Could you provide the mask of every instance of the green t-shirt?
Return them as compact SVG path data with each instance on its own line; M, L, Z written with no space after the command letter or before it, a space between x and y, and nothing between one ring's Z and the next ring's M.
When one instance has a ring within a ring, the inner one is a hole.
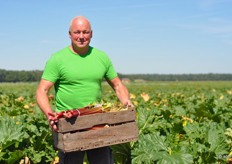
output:
M89 51L85 56L75 54L71 51L69 47L66 47L51 56L47 62L43 73L42 78L49 81L54 82L54 86L56 95L56 112L67 110L84 107L92 103L100 100L102 95L102 87L101 85L103 78L110 80L118 76L116 72L109 57L103 52L95 48L90 47Z

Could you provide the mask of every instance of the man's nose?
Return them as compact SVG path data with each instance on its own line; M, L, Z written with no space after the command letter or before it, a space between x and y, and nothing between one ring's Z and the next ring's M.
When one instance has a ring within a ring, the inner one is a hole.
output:
M81 38L85 37L84 36L83 32L81 32L79 37Z

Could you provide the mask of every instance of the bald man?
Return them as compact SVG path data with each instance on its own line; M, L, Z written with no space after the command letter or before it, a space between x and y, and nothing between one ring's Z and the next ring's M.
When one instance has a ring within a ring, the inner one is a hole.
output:
M71 41L70 45L53 54L46 63L41 79L36 92L36 99L38 105L45 115L49 122L49 124L52 130L57 131L57 127L53 117L50 113L65 111L84 107L95 102L100 102L102 95L102 89L101 84L103 79L105 79L113 89L122 105L127 106L133 106L130 100L128 90L122 83L116 72L110 59L107 54L100 50L91 46L90 43L93 33L89 20L82 16L77 16L71 20L69 31L69 36ZM105 147L84 151L79 151L68 153L59 152L60 164L82 164L85 152L87 153L88 161L92 164L113 164L113 159L110 147ZM54 86L55 90L56 108L53 110L49 103L48 94L49 90Z

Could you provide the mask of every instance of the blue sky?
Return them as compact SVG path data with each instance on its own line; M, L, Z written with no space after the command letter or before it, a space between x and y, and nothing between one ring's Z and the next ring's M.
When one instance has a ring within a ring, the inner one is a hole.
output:
M87 17L91 21L93 30L93 37L90 45L106 52L111 59L117 72L125 74L146 73L172 74L195 73L232 73L232 0L116 0L102 0L98 1L92 0L87 1L73 0L60 1L54 0L40 0L36 1L22 0L2 0L0 3L0 69L15 70L42 70L47 59L55 52L70 44L70 40L68 36L68 31L70 20L77 15L82 15Z

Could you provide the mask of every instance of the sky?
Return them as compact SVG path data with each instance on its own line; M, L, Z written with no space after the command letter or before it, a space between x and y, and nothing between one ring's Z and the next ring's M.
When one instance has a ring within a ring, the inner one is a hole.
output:
M124 74L185 74L208 73L232 73L232 0L98 0L100 1L92 0L85 1L75 0L11 0L0 0L0 69L13 70L43 70L46 62L52 54L65 47L71 44L68 34L68 30L71 19L76 16L81 15L86 17L90 20L93 31L93 37L90 45L104 51L110 57L117 72Z

